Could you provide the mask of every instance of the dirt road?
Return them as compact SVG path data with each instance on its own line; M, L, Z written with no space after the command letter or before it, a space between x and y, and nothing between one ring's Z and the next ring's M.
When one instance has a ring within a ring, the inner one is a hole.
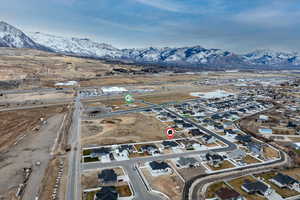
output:
M9 151L0 155L0 172L1 176L0 181L0 198L2 194L5 199L9 199L8 195L8 191L15 191L16 187L23 181L23 176L22 172L24 167L32 167L33 171L31 176L28 182L23 199L33 199L39 190L40 184L44 175L45 170L47 167L50 157L50 152L54 143L57 131L61 125L62 119L64 114L57 114L52 117L48 119L48 123L42 126L39 132L27 135L16 145L9 149ZM37 166L34 164L38 161L42 162L40 166Z

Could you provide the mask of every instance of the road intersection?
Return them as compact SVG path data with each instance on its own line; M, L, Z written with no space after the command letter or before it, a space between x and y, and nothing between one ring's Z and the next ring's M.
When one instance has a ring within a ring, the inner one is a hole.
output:
M221 136L211 131L192 121L186 117L182 116L171 110L167 106L170 104L154 104L143 101L142 102L150 106L140 108L130 109L132 110L117 111L96 116L99 118L110 117L116 115L125 114L144 111L146 109L161 108L186 122L191 124L207 134L209 134L215 137L227 145L224 147L207 150L201 150L188 152L167 154L154 156L145 157L131 158L130 160L114 161L106 163L100 162L83 163L78 165L78 161L80 161L80 151L73 151L70 157L74 159L69 163L74 163L70 165L72 169L69 178L70 179L68 190L68 200L81 199L80 189L79 184L80 186L80 173L86 171L94 170L104 168L122 167L125 171L129 178L134 193L135 199L152 200L159 200L164 198L152 192L151 192L145 183L143 179L139 174L137 167L140 163L144 163L154 161L166 160L171 159L177 158L181 156L188 156L205 154L209 151L218 152L227 152L235 150L238 148L236 144L227 140ZM258 167L262 167L263 169L270 166L271 167L278 164L282 162L286 162L285 157L282 157L281 160L277 160L273 162L267 163L261 163L253 166L248 170ZM80 120L80 102L79 98L76 98L74 119ZM198 193L201 188L201 184L198 186L192 188L194 188L189 197L193 199L198 199ZM72 140L74 145L80 149L79 141L79 137L80 133L78 133L76 138ZM238 168L231 171L238 171L242 169L242 167ZM80 132L80 125L77 125L77 131ZM72 183L76 186L71 187L70 183ZM81 123L78 121L73 121L79 124ZM80 172L73 172L79 170ZM169 102L172 104L175 102Z

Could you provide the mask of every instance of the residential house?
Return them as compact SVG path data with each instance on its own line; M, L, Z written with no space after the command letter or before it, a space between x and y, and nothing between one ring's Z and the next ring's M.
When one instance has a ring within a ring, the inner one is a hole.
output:
M211 119L214 120L219 120L223 118L218 114L215 114L211 116Z
M211 152L208 152L205 156L206 159L210 165L217 167L224 161L224 158L220 155L216 153L209 151Z
M218 200L242 200L244 199L239 193L232 189L227 187L224 187L220 189L215 192L215 194Z
M192 144L192 148L195 150L201 150L201 144L197 142L195 142Z
M134 152L135 151L136 151L133 146L134 145L120 145L122 146L118 146L118 148L116 148L114 156L116 159L117 160L125 160L129 159L129 154Z
M186 123L182 120L174 119L176 120L173 120L177 127L182 128L183 128L183 124L184 124Z
M256 181L252 182L250 181L246 181L242 186L241 188L246 192L250 194L255 194L257 193L261 195L265 196L271 192L271 188L270 188L264 183L260 181Z
M246 152L240 149L235 149L237 150L232 151L227 154L229 159L236 160L241 160L246 156Z
M300 192L300 185L299 181L287 175L281 174L283 173L279 173L271 179L271 183L272 182L276 185L281 188L288 188L292 190L296 190L296 191Z
M226 129L225 128L224 133L231 136L237 136L236 132L231 129Z
M150 155L155 155L160 153L159 149L153 144L145 144L147 145L142 145L140 149L141 149L142 152L146 152Z
M106 187L102 187L99 192L97 192L95 196L95 200L117 200L119 196L119 195L115 187L113 186L104 186Z
M114 155L117 161L118 160L125 160L129 159L129 151L126 149L121 148L117 148L115 152L116 152Z
M117 175L113 169L105 169L101 171L102 172L98 174L98 177L99 181L103 184L112 184L116 182L117 182Z
M223 118L228 119L232 116L228 113L224 113L222 117Z
M246 113L248 111L246 109L242 108L237 111L241 113Z
M171 171L171 167L165 162L163 162L153 161L149 163L149 166L152 174L157 175L168 173L172 172Z
M234 124L232 123L234 122L227 121L225 122L223 122L224 129L232 129Z
M223 131L224 130L224 126L221 124L218 123L214 124L214 129L218 131Z
M133 145L125 145L127 144L119 146L119 148L118 148L120 152L124 151L125 150L129 152L130 153L134 153L132 152L137 151L135 150Z
M200 162L194 158L192 157L181 157L177 160L176 165L177 167L184 168L194 167L198 167L200 166Z
M94 158L98 157L102 162L110 162L111 160L111 153L109 153L113 150L110 148L104 147L100 147L102 148L94 149L92 150L91 157Z
M164 149L171 148L179 148L180 147L178 143L174 141L163 141L162 144L164 148Z
M202 141L206 144L211 144L215 142L216 142L216 138L214 136L205 134L205 135L202 136Z
M109 155L110 151L111 153L111 148L101 147L102 148L92 149L91 157L96 158L94 157L99 157Z
M260 156L262 155L262 151L263 149L261 144L253 142L251 142L247 144L248 149L250 150L252 154L256 156Z
M293 143L292 146L294 149L299 150L300 150L300 142L295 142L297 143Z
M235 139L245 145L246 145L252 141L252 139L250 135L237 135L235 138Z
M192 134L192 136L199 136L205 134L203 132L198 129L191 129L189 132L189 134Z
M183 125L182 123L182 127L189 130L194 129L194 126L192 124L188 123L184 123Z

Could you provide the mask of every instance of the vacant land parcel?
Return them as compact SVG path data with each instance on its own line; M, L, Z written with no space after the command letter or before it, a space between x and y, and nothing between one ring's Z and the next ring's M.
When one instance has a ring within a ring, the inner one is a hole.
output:
M132 113L125 115L119 115L119 116L102 119L85 120L82 124L82 142L83 146L91 144L98 145L104 145L121 144L128 143L143 142L159 140L167 139L164 133L164 131L168 124L160 122L159 120L152 116L146 116L142 114L138 113Z

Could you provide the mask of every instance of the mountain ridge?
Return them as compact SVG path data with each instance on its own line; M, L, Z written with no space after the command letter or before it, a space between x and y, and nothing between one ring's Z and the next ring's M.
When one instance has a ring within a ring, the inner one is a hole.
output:
M203 67L233 68L270 67L300 67L300 54L295 52L294 53L280 52L269 50L258 50L245 54L237 54L230 51L214 48L205 48L199 45L188 47L173 48L169 47L158 48L154 47L142 48L131 48L119 49L109 44L96 42L88 38L65 37L42 33L40 32L31 32L25 33L11 25L5 22L0 22L0 46L4 47L23 48L30 48L49 51L64 54L70 54L78 56L112 60L127 61L138 63L184 66Z

